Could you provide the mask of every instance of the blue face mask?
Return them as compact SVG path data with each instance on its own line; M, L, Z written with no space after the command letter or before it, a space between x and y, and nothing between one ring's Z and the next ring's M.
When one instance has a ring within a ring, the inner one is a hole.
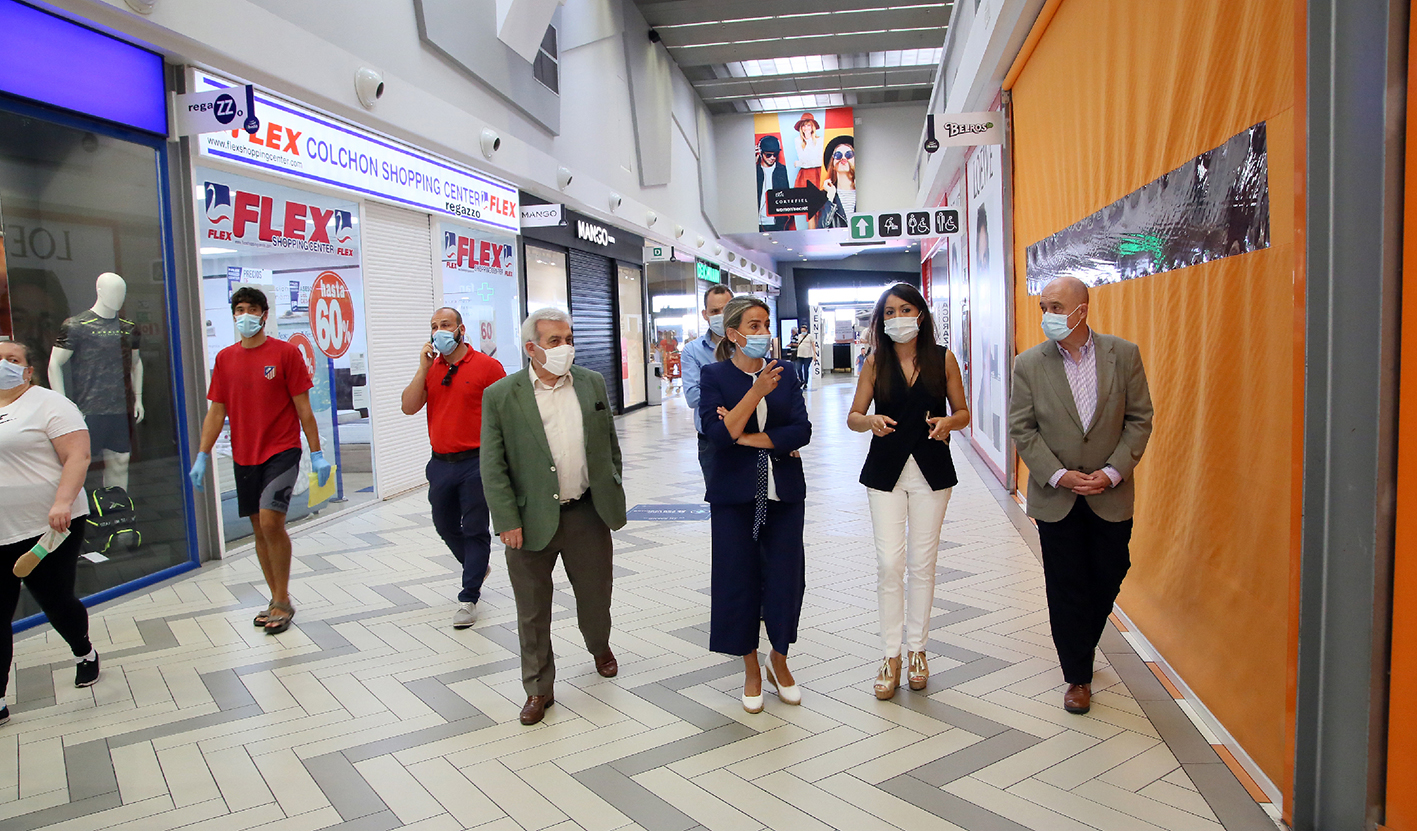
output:
M432 342L435 349L445 358L453 353L458 347L461 341L459 336L450 331L444 330L440 330L432 334Z
M1067 314L1043 313L1041 325L1046 337L1054 341L1060 341L1070 336L1076 327L1068 324L1070 317L1077 309Z
M710 316L709 321L709 327L711 332L719 337L723 337L725 333L724 317L722 313Z
M763 334L765 335L750 335L744 336L746 342L741 348L745 355L750 358L759 359L764 358L769 349L771 341L771 335Z
M235 323L238 333L244 338L250 338L257 334L262 328L262 322L259 316L248 314L243 314L235 317Z

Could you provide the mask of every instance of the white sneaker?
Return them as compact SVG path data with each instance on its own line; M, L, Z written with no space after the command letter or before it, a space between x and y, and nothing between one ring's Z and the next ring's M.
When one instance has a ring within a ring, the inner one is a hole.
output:
M463 629L472 627L476 620L477 616L477 603L462 603L455 613L452 624L454 629Z

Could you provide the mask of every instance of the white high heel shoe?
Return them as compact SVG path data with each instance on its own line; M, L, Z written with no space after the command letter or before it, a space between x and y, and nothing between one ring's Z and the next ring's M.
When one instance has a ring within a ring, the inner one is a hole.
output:
M756 714L761 712L764 708L764 699L761 691L757 696L750 696L745 693L741 696L742 704L746 712L750 714Z
M766 667L766 676L768 681L771 682L777 692L779 698L783 703L791 705L800 705L802 699L801 690L799 686L795 684L788 686L780 686L775 677L770 666Z

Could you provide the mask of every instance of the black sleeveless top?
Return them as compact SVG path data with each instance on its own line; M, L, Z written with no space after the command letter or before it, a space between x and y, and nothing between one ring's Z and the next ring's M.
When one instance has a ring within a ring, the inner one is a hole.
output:
M885 491L894 490L908 458L913 457L932 489L941 490L955 486L958 481L948 443L930 439L926 416L937 417L950 415L946 393L933 396L918 376L914 385L908 385L898 365L891 384L890 402L875 401L875 412L889 417L896 422L894 432L883 436L874 436L859 479L860 483L869 488ZM938 347L944 353L945 347Z

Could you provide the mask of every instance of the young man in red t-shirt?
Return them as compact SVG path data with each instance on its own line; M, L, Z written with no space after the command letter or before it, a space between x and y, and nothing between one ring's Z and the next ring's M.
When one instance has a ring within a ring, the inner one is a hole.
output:
M479 457L483 390L506 375L502 363L472 348L466 341L466 331L460 312L450 307L436 309L431 320L432 339L421 348L419 369L401 397L402 412L413 416L426 405L432 456L426 468L432 516L435 528L462 567L462 585L452 626L461 630L474 624L482 585L489 568L491 538L489 510L483 492Z
M327 483L332 466L323 458L317 426L309 401L312 379L299 349L283 340L268 337L264 330L269 308L264 292L245 285L234 292L230 302L241 342L225 348L217 355L207 396L211 405L203 424L199 453L188 476L197 490L202 490L211 452L229 416L239 516L251 518L257 555L272 597L266 613L256 616L255 623L271 635L288 629L294 613L288 593L292 545L284 524L300 465L300 429L304 431L311 453L311 464L321 487Z

